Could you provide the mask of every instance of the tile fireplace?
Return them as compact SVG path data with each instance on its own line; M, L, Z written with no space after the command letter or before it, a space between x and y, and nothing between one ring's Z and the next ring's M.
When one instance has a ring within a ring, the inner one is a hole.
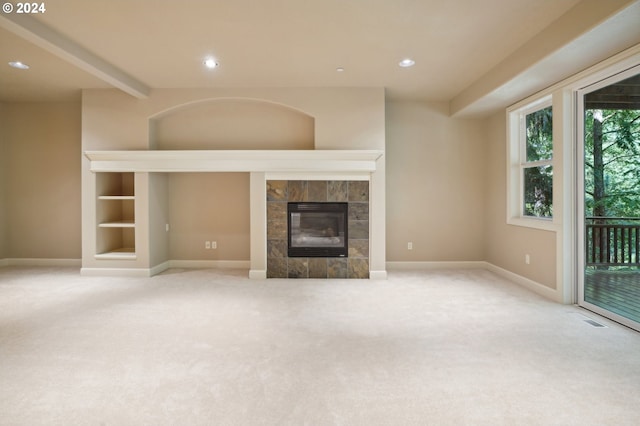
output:
M285 181L267 180L267 278L369 278L369 181Z

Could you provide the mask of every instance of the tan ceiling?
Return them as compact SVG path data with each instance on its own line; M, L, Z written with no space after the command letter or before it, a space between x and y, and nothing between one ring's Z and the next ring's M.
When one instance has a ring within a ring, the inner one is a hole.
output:
M105 88L111 86L100 79L81 70L62 59L0 27L0 101L44 101L73 98L80 94L79 88ZM7 66L8 61L17 61L29 64L30 69L26 71L15 69Z
M37 30L24 29L30 21L15 21L24 17L0 15L0 101L53 100L77 96L81 88L110 87L114 83L103 75L115 68L119 75L149 88L284 87L366 86L385 87L390 98L451 101L461 96L548 28L562 16L588 4L604 3L598 0L376 0L74 0L46 0L46 12L24 18L35 22ZM111 68L83 67L73 56L83 59L85 53ZM9 60L20 60L31 65L31 70L21 71L5 66ZM214 70L205 70L201 62L208 55L214 56L221 66ZM549 50L553 53L573 41L558 38L549 42ZM41 37L43 28L63 40L51 45ZM640 40L639 30L618 45L606 48L620 48ZM396 64L407 56L417 61L415 67L403 69ZM636 3L628 0L607 0L621 6ZM587 30L575 27L576 38Z

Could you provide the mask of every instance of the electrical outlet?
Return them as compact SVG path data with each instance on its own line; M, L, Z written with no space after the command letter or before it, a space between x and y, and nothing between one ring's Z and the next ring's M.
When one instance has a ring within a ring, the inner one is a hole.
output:
M408 250L412 250L413 248L413 244L412 242L408 242L407 244L407 248Z
M211 249L211 242L209 241L205 241L205 249Z
M167 232L169 232L170 228L169 224L167 223L165 226L166 233Z
M211 241L211 249L217 249L217 242L215 241Z
M530 263L530 256L531 255L527 254L525 256L525 264L529 265Z

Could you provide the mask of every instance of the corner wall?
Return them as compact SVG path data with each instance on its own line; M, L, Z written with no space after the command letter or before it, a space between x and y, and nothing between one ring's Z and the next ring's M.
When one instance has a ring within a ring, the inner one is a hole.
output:
M548 231L517 226L507 224L506 189L507 182L506 169L506 154L507 150L506 129L506 115L504 111L500 111L487 119L487 126L486 163L487 177L483 193L486 205L484 249L485 260L494 265L552 289L556 289L556 232ZM524 260L527 253L530 257L531 263L527 265Z
M386 145L387 173L387 259L392 262L484 261L483 245L485 208L484 192L487 169L485 162L486 137L484 119L456 119L449 116L447 103L409 102L387 102ZM408 250L408 242L413 242L413 250Z

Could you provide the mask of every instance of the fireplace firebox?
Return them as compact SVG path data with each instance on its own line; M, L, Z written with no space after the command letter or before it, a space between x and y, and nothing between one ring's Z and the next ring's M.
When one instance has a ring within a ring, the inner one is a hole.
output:
M288 207L288 257L348 257L348 203L334 202L289 202Z

